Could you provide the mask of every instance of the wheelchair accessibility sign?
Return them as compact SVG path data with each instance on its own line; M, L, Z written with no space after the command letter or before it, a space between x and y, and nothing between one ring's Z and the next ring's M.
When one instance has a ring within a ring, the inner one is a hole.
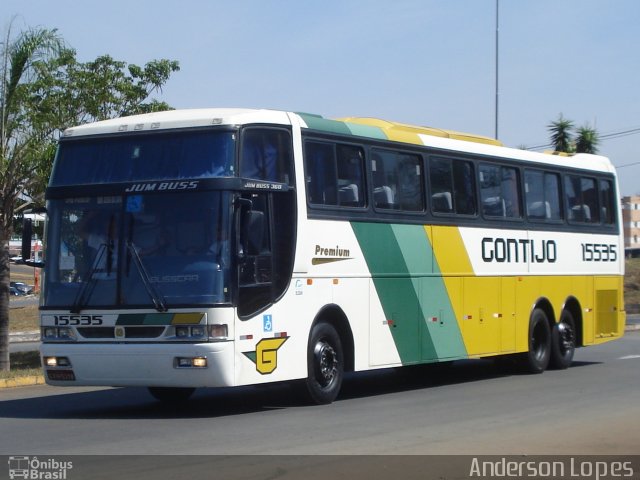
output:
M266 334L273 331L273 325L272 316L273 315L269 314L263 316L263 330Z

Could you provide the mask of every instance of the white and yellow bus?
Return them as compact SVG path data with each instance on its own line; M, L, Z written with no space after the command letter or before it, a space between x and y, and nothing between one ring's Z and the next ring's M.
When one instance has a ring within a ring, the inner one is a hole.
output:
M530 372L570 366L575 348L618 338L623 334L623 248L615 170L607 158L592 155L556 156L507 148L488 138L364 118L329 120L315 115L268 110L204 109L163 112L110 120L68 129L61 139L47 193L46 261L40 309L43 363L47 383L54 385L146 386L157 399L186 399L196 387L223 387L298 380L311 402L330 403L339 394L344 372L482 357L511 356Z

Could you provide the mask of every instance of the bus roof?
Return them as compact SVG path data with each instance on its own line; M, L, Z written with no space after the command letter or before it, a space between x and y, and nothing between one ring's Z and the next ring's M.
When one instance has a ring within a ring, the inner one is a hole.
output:
M306 113L295 113L264 109L208 108L206 109L187 109L175 110L123 117L73 127L64 131L63 138L182 128L187 128L223 125L268 124L291 125L293 118L303 128L331 133L377 139L431 147L440 149L527 161L551 165L560 165L569 167L608 172L614 172L614 168L608 158L596 155L578 154L566 157L505 147L501 142L489 137L428 127L410 125L373 118L349 117L332 120L318 115Z

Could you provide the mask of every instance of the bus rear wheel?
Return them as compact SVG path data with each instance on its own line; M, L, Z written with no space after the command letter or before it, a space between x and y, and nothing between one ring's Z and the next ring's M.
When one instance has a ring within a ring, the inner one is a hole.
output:
M572 314L568 310L564 310L561 315L560 322L554 325L551 334L551 350L550 367L556 369L566 369L571 365L575 351L576 341L576 333L575 322Z
M523 368L526 372L536 374L544 372L549 365L551 354L551 332L547 315L542 309L537 308L533 310L530 318L528 340L528 351L521 355L521 363Z
M329 404L335 400L340 391L344 374L344 357L340 338L333 326L327 323L319 323L313 327L310 337L307 355L308 376L305 381L304 393L307 400L316 404Z
M149 387L148 390L151 395L156 399L164 403L180 403L188 400L194 392L196 388L183 388L161 387Z

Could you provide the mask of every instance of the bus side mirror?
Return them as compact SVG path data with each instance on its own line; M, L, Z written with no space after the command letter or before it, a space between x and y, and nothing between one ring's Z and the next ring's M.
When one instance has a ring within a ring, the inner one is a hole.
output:
M32 219L28 218L24 218L23 221L22 234L21 255L24 262L28 261L31 257L31 252L33 229L33 224Z
M44 268L44 262L33 261L31 260L32 244L33 226L33 222L31 218L24 218L23 221L22 238L21 251L22 261L21 263L28 266L39 268Z
M264 233L264 213L260 211L250 210L246 210L242 215L240 244L241 252L239 252L241 257L246 256L258 255L261 251L263 243Z

